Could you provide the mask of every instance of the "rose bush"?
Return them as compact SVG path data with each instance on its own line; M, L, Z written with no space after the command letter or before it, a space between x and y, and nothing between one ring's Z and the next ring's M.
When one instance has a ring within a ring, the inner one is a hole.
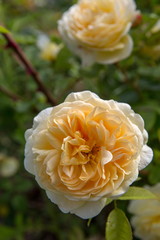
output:
M157 199L151 200L133 200L131 201L128 209L130 213L134 214L134 215L131 220L131 224L133 225L135 231L134 232L135 236L138 237L142 240L159 240L160 238L160 183L159 183L154 186L150 187L149 186L145 187L148 189L156 195L157 195Z
M133 47L133 43L131 38L128 33L137 15L136 6L133 0L91 0L79 0L77 4L73 5L68 11L64 13L61 20L59 20L58 25L59 31L63 39L73 53L77 54L82 60L83 65L90 65L95 62L106 64L111 64L126 58L130 55Z
M37 181L42 188L46 190L47 195L52 202L56 203L63 212L71 212L83 218L90 218L96 216L102 209L105 206L107 198L115 197L125 193L131 183L137 179L139 171L149 164L152 158L152 150L146 145L148 136L144 126L144 122L142 118L132 110L128 104L118 102L111 100L102 100L95 94L89 91L75 93L71 93L62 104L44 110L35 117L33 127L25 132L26 141L25 152L25 168L31 173L35 175Z

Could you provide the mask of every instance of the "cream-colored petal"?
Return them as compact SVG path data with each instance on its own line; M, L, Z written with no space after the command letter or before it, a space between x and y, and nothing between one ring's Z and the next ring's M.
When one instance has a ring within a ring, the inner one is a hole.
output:
M131 183L137 179L139 170L143 168L151 161L152 155L152 150L146 144L148 137L144 127L144 123L141 117L132 110L129 105L117 102L112 100L106 101L101 99L95 94L88 91L83 92L73 93L66 98L65 102L53 108L42 112L35 118L33 128L28 130L25 135L26 140L25 155L25 166L28 171L35 175L36 180L41 187L46 190L49 198L58 205L63 212L71 212L83 218L89 218L98 214L104 206L105 202L104 197L116 197L126 192Z
M96 0L92 1L92 5L88 0L79 1L63 14L62 19L58 23L58 28L61 35L70 50L75 54L79 56L82 60L82 65L85 66L93 64L94 62L98 62L104 64L109 64L123 59L129 56L132 49L132 45L130 40L130 46L124 43L122 39L126 37L137 14L135 2L131 0L126 1L122 1L116 0L114 2L109 0L105 1Z
M33 134L35 129L36 132L38 127L38 130L43 129L46 127L46 121L52 110L52 108L48 108L44 110L43 110L34 118L33 127L33 128L26 131L25 134L26 143L25 148L25 156L24 165L27 171L28 171L33 174L35 174L35 170L34 163L33 159L34 159L33 151L32 149L34 144L33 139Z
M93 99L95 98L99 98L97 94L96 96L96 94L91 92L92 91L81 91L83 92L79 92L71 93L66 97L65 102L69 102L80 101L88 102Z
M106 150L102 150L101 163L103 165L107 164L109 162L113 159L113 156L111 152Z
M145 145L147 143L148 139L148 134L146 130L144 128L143 132L144 142Z
M73 213L80 217L84 219L87 219L92 218L99 214L101 211L105 206L106 202L106 198L103 198L98 201L93 201L87 202L87 201L80 207L70 211L72 212L70 213Z
M146 199L142 200L134 200L130 201L128 208L128 211L133 214L132 218L131 219L131 223L133 227L134 231L134 235L143 240L159 240L160 238L160 230L159 232L160 224L160 204L159 199L149 200L151 199ZM145 186L145 188L150 190L151 192L155 193L160 192L160 185L159 183L153 186Z
M118 50L112 51L106 51L97 53L95 57L95 62L106 64L111 64L117 62L126 58L130 55L133 47L133 42L130 36L126 36L124 37L123 37L121 41L123 44L123 48Z
M47 190L46 193L48 197L53 203L57 204L59 208L60 208L62 212L67 213L71 212L80 207L84 204L86 203L83 201L73 201L66 198L63 193L54 192L50 191Z
M37 129L35 128L40 127L42 129L46 128L45 127L45 123L47 119L51 113L53 108L51 107L49 108L47 108L41 111L34 119L33 125L33 129Z
M32 129L30 129L26 131L25 134L26 142L25 149L25 153L24 166L26 170L32 174L35 174L34 166L34 162L33 161L34 157L32 149L33 145L32 136L32 131L33 133Z
M138 165L139 170L141 170L145 168L152 160L153 156L153 152L151 148L146 145L144 145L141 152L139 166Z
M129 118L132 122L133 123L137 126L138 126L138 127L141 131L142 133L144 130L144 121L140 115L135 113L132 111L128 116Z

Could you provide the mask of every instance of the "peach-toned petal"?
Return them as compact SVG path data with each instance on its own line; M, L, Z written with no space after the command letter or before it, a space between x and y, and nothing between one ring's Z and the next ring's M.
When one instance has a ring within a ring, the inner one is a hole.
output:
M104 1L100 0L93 0L91 5L89 0L83 0L79 1L63 14L62 18L58 22L58 28L61 35L70 50L81 58L84 66L90 65L96 62L104 64L110 64L121 60L128 57L132 50L133 44L131 38L127 35L137 14L136 7L134 0L113 0L115 1L108 0Z
M129 105L117 102L113 100L106 101L101 99L95 94L88 91L76 93L70 94L63 103L55 107L44 110L34 119L34 123L32 129L27 130L25 134L26 141L25 152L25 168L31 173L35 175L35 179L42 188L46 190L48 196L52 202L56 203L63 212L71 212L83 218L89 218L98 214L104 206L107 197L114 198L126 192L128 188L138 177L139 170L148 165L152 158L152 151L146 144L148 137L142 118L131 109Z

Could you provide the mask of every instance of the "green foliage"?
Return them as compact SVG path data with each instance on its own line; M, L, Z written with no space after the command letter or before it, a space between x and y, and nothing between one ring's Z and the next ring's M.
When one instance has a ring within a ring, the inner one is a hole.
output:
M107 198L106 205L110 204L113 200L109 198Z
M112 210L108 217L106 225L106 240L117 240L115 239L122 240L132 240L132 232L131 227L128 220L123 211L117 208L113 209L115 210Z
M15 229L4 225L1 225L0 228L1 237L3 237L3 239L10 240L12 238L16 237L16 233Z
M156 199L156 196L148 190L140 187L129 187L129 190L124 194L120 197L118 197L118 200L133 200L148 199Z
M9 33L9 32L5 27L1 26L0 27L0 33Z
M82 68L79 58L73 55L62 42L62 40L57 30L57 21L61 16L63 12L76 2L76 0L68 1L36 0L0 0L0 17L1 21L0 32L0 82L0 152L10 157L15 157L19 163L19 169L15 175L10 177L0 179L0 239L5 240L21 239L40 240L48 239L63 240L87 240L94 237L104 238L104 220L112 207L112 200L108 198L105 210L90 223L90 227L87 227L87 223L75 216L61 213L56 206L49 201L45 195L43 190L40 189L31 175L25 171L23 164L24 158L24 144L25 146L24 134L25 130L31 127L34 116L43 109L50 106L44 94L40 91L30 75L26 71L15 55L12 50L7 47L7 43L2 34L10 32L14 38L21 47L29 60L36 69L45 87L49 90L56 100L57 104L61 103L68 94L73 91L79 91L88 89L96 93L104 99L112 99L128 103L132 106L132 108L144 118L146 128L149 134L149 145L154 151L154 158L150 165L145 169L140 172L141 180L135 183L139 187L131 187L128 192L119 198L119 200L142 199L149 199L154 196L146 189L140 188L144 185L152 185L160 182L160 128L159 124L160 120L160 69L159 65L160 55L160 49L155 47L159 46L160 38L160 31L152 34L151 30L159 18L160 10L159 0L145 1L147 0L136 1L138 7L141 11L142 15L142 22L131 29L131 33L134 43L134 48L131 56L121 62L111 65L105 65L95 64L90 67L86 67ZM110 213L107 224L106 232L107 240L124 239L131 240L131 233L129 224L123 212L119 209L115 209ZM47 61L41 57L41 50L36 43L40 34L46 34L51 41L64 45L57 57L54 61ZM120 234L126 234L127 238ZM123 200L119 202L123 205Z

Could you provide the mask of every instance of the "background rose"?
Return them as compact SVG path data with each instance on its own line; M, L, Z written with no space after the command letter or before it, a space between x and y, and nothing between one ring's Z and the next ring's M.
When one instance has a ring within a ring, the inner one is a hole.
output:
M62 44L58 44L50 40L48 36L44 34L41 34L38 36L37 45L41 51L41 55L40 53L41 58L48 61L52 61L56 60L57 57L59 53L63 47L63 45Z
M17 172L19 167L19 163L17 159L13 157L10 157L4 154L0 153L0 177L10 177L14 176Z
M114 63L128 57L130 55L133 45L132 40L128 33L137 13L135 4L133 0L91 0L79 0L77 4L73 5L67 12L66 11L59 22L59 30L64 40L70 49L76 54L80 56L84 65L89 65L95 62L106 64Z
M148 189L156 195L157 195L158 199L152 200L132 200L130 203L128 210L135 215L131 218L131 222L134 228L134 234L142 240L159 240L160 238L160 183L159 183L154 186L150 187L145 187Z
M26 169L31 173L35 175L37 181L41 187L45 189L48 196L52 202L56 203L63 212L71 212L83 218L90 218L98 214L105 205L107 197L114 197L124 193L132 182L137 179L139 170L145 167L152 160L152 150L146 145L147 139L147 133L144 129L144 123L140 115L134 113L131 109L129 105L111 100L107 101L101 99L95 94L88 91L76 93L70 94L63 103L55 107L46 109L41 112L35 117L33 127L26 131L25 164Z

